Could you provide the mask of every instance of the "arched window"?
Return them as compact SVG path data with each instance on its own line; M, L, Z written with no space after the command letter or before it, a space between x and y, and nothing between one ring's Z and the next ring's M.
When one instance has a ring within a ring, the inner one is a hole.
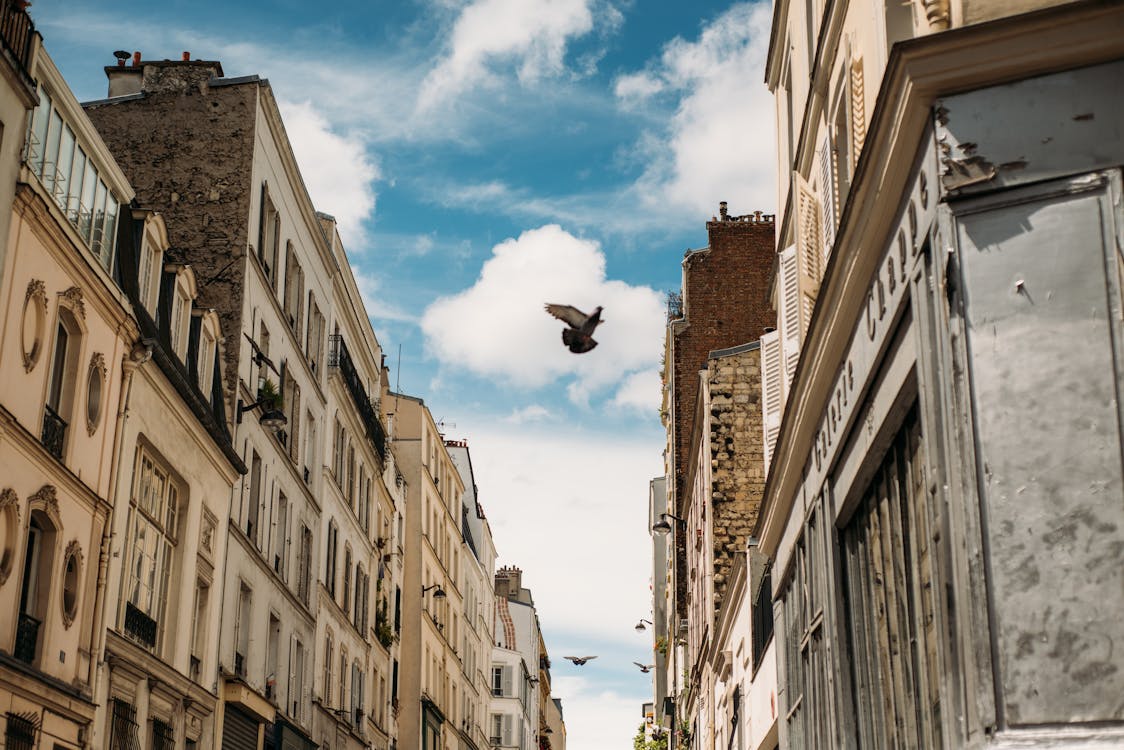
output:
M67 441L69 424L72 420L72 414L77 383L78 359L81 347L82 329L78 319L70 309L60 305L53 346L53 353L48 378L48 383L41 440L45 448L57 458L62 459Z
M43 510L33 510L30 517L24 552L24 565L20 593L16 638L13 653L16 658L29 664L38 664L42 627L47 614L56 536L56 526Z

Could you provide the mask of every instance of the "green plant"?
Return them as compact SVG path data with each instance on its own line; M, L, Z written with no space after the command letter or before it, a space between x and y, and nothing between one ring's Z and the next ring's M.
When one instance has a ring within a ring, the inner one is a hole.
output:
M389 621L388 610L388 601L384 598L380 598L379 602L376 608L375 627L375 636L383 647L388 648L397 640Z
M663 656L667 656L668 646L668 639L664 636L660 636L656 638L654 648L656 652Z
M281 405L281 395L277 389L276 384L268 378L263 378L260 382L258 392L258 400L263 402L264 407L270 409L278 409Z
M652 731L652 739L646 739L645 724L641 723L634 738L634 750L667 750L668 742L668 734L657 727Z

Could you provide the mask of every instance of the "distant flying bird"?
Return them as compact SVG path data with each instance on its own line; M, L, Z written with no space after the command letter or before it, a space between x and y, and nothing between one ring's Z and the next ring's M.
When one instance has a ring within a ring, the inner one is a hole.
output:
M603 308L599 306L595 308L592 314L587 315L573 306L549 303L544 306L548 313L568 324L569 328L563 329L561 338L573 353L585 353L597 346L597 342L592 338L592 334L598 325L603 322L600 317Z
M570 660L577 666L581 666L585 664L589 661L593 659L597 658L597 656L585 656L581 657L571 656L565 656L562 658Z
M639 667L641 672L646 674L650 672L651 669L655 667L655 664L646 665L636 662L632 662Z

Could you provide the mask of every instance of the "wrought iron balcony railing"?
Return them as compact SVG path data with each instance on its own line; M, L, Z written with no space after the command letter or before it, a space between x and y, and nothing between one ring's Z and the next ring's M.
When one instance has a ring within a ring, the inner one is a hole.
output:
M156 645L157 635L157 621L129 602L126 606L124 626L125 633L150 649Z
M25 613L20 613L18 619L16 637L13 652L14 657L30 665L34 661L37 649L38 637L41 621Z
M54 410L51 406L45 404L41 442L50 454L61 460L65 443L66 432L68 425Z
M366 428L368 436L381 460L386 461L386 433L350 356L342 335L335 334L330 337L330 366L338 369Z

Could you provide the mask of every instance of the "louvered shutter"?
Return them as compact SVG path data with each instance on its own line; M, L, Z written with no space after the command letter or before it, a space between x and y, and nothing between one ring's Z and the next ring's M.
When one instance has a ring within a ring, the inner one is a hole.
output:
M288 661L289 665L288 681L287 686L286 697L289 707L293 707L298 703L299 699L295 693L296 679L296 647L297 641L295 635L291 635L290 640L289 657ZM294 710L292 715L296 715Z
M784 402L783 391L785 378L784 374L781 338L779 331L771 331L761 336L761 379L762 387L764 460L766 471L770 463L780 426Z
M513 680L513 671L511 666L504 666L502 676L503 681L502 686L502 692L504 697L514 697Z
M793 180L796 184L797 206L796 242L803 285L807 284L814 288L818 286L820 278L821 238L819 202L814 191L805 179L795 172Z
M822 254L824 261L829 257L834 240L835 222L835 196L836 192L834 158L829 138L825 134L818 151L820 168L821 224L823 239L823 249Z
M512 740L512 716L509 714L504 714L502 725L503 730L502 737L502 744L505 746L511 746L514 744Z
M803 329L800 312L801 289L799 265L796 246L790 246L780 253L779 263L780 285L780 313L779 318L784 380L786 385L791 382L798 361Z
M851 64L850 75L851 133L853 165L857 164L865 139L866 131L865 108L865 89L863 73L863 61L861 57L856 57Z

